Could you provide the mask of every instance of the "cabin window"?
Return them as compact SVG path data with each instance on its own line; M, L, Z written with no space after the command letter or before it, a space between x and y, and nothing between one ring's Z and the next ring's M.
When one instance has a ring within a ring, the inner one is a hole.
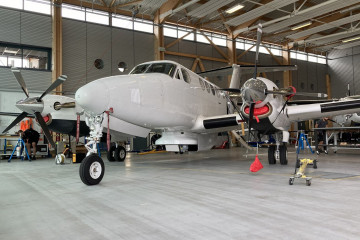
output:
M221 97L221 93L219 88L214 89L216 90L216 94L219 99Z
M214 86L210 84L212 93L215 97L215 91Z
M184 69L182 67L181 71L185 82L190 83L191 80L190 77L189 73Z
M208 92L209 94L210 92L210 87L208 82L205 82L206 88Z
M205 86L204 81L200 78L199 77L199 82L202 89L203 90L205 90Z
M178 69L175 76L175 78L180 80L181 79L180 75L180 71Z

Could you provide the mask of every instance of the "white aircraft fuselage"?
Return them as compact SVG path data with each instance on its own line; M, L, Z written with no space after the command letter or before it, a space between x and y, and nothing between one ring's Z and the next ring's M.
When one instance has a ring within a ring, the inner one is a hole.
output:
M210 130L206 130L202 123L205 118L215 116L227 115L227 100L224 92L220 91L218 87L179 64L171 61L162 61L160 62L150 62L142 64L137 67L128 75L112 76L96 80L80 88L75 95L76 101L85 111L95 115L101 114L105 111L112 110L110 114L114 121L119 121L130 126L126 127L114 126L114 122L110 119L110 129L116 128L116 130L137 136L146 137L150 130L161 130L163 137L158 140L156 144L165 145L179 145L183 144L192 145L202 145L201 149L209 149L214 145L218 143L214 139L218 134L208 135L205 140L196 134L198 132L206 133L215 132ZM149 69L144 72L136 72L136 68L142 67ZM145 72L152 68L154 72ZM132 132L128 131L131 126ZM203 144L204 141L209 144ZM217 129L216 132L222 131ZM170 151L171 147L167 146Z

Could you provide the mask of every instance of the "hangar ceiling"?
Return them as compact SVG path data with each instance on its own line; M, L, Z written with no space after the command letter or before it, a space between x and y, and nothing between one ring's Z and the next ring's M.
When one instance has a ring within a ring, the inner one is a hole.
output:
M306 51L316 51L321 52L328 51L334 48L345 48L350 45L360 45L360 40L345 41L360 37L360 0L243 0L119 0L62 0L63 3L81 6L85 3L90 4L92 8L127 15L136 15L136 17L154 20L159 15L162 22L188 26L194 28L218 32L226 34L230 37L241 37L253 39L256 37L256 28L258 23L263 23L263 40L270 43L287 45L291 48L299 48ZM227 10L237 5L241 5L242 9L228 14Z

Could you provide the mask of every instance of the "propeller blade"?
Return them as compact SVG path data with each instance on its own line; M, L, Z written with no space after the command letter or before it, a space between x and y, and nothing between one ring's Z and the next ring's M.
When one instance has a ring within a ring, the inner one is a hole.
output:
M280 90L265 90L265 94L285 95L290 95L292 94L302 96L314 97L321 98L325 98L329 95L323 93L319 93L301 92L295 92L289 91L282 89L278 89Z
M254 74L253 78L256 79L257 75L257 66L259 55L259 49L261 41L262 31L262 26L259 22L257 30L257 37L256 48L256 52L255 67Z
M55 148L55 143L52 138L49 130L44 120L43 119L43 118L39 112L35 112L35 114L36 118L42 129L47 139L51 145Z
M253 118L254 112L255 102L252 102L250 105L249 113L248 128L248 142L250 141L251 129L251 122Z
M18 116L6 129L3 129L5 130L1 133L4 133L11 129L13 127L17 124L29 114L27 112L23 112L19 115Z
M262 33L262 24L259 23L258 26L257 31L257 35L256 50L256 62L258 61L259 57L259 49L261 41Z
M38 102L39 101L46 95L54 89L65 81L66 81L67 77L66 75L61 75L58 79L49 86L47 90L45 90L43 94L38 98Z
M17 81L21 87L23 91L26 95L28 97L29 97L29 93L24 80L21 73L19 69L15 68L11 68L11 72L12 71L14 75L17 80Z

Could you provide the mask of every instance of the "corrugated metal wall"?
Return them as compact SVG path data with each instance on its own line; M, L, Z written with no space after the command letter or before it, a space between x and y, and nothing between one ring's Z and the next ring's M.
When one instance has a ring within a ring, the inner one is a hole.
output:
M360 94L360 47L354 47L349 49L339 50L334 50L329 53L328 59L329 72L331 80L331 84L333 97L339 98L345 96L347 92L347 85L350 84L350 89L351 95Z
M51 16L47 16L34 13L28 13L10 9L0 8L0 41L21 44L43 47L51 47L52 43L52 21ZM51 83L51 72L45 71L22 70L23 77L28 87L29 91L34 91L45 90ZM18 85L16 80L10 70L10 68L0 68L0 90L10 90L21 91L21 89Z
M63 85L63 91L66 93L75 93L78 88L86 83L86 37L86 23L82 22L63 19L63 74L67 75L68 79L66 81Z
M113 75L126 74L136 65L146 61L150 61L154 59L154 35L146 33L137 32L90 23L86 23L68 19L63 19L63 73L67 75L69 79L62 85L66 95L75 93L77 89L83 85L96 79ZM128 70L123 73L118 72L118 63L122 61L128 65ZM104 69L99 69L95 68L94 63L95 59L102 59L104 64Z

